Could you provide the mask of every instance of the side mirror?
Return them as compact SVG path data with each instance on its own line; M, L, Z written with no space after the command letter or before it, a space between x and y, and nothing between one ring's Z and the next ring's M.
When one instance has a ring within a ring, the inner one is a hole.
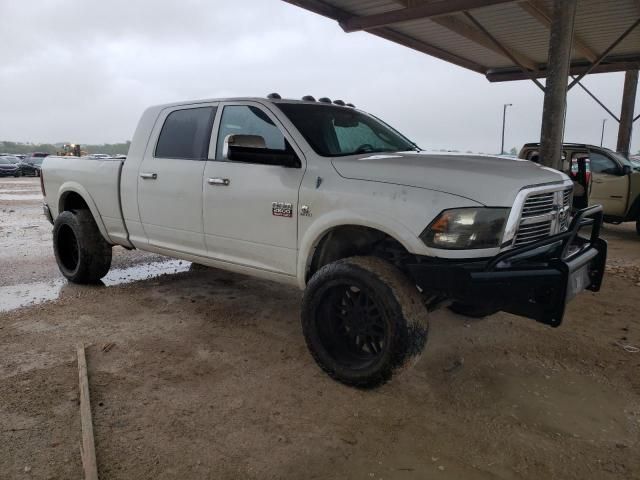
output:
M300 167L300 162L296 154L289 148L285 150L279 150L266 148L266 142L262 136L254 135L229 135L224 139L223 152L223 158L231 161L282 166L292 168Z
M621 169L621 176L625 176L630 174L632 173L632 169L631 166L627 165L623 165Z
M225 137L223 148L223 158L230 160L233 160L229 156L230 148L237 147L243 148L266 149L266 142L262 136L254 135L242 135L238 134L236 135L230 134Z

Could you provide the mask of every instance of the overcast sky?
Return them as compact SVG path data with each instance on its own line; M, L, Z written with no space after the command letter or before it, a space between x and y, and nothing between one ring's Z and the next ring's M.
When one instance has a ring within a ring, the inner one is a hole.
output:
M141 112L149 105L180 100L234 96L263 96L273 91L294 99L306 94L344 99L382 118L425 148L498 152L500 144L502 104L515 104L508 112L506 150L539 139L543 94L529 81L490 84L483 76L364 33L345 34L335 22L277 0L109 0L0 0L0 140L47 142L113 143L130 139ZM569 95L566 140L599 144L602 121L608 115L577 87ZM624 74L602 74L589 76L584 83L618 114ZM616 148L617 123L608 119L604 146ZM640 134L635 134L632 151L640 150Z

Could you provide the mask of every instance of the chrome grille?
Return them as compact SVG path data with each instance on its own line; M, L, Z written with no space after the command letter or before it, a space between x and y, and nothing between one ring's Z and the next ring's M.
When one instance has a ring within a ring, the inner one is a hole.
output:
M522 217L524 218L542 215L552 212L555 202L555 192L544 193L532 195L528 197L523 208Z
M572 188L563 190L532 194L527 197L523 206L519 225L515 236L513 246L520 246L540 240L552 235L568 229L570 221L570 211L572 196Z
M569 229L571 218L572 193L573 193L572 189L566 189L563 193L563 207L560 212L559 220L560 226L560 231L565 231Z

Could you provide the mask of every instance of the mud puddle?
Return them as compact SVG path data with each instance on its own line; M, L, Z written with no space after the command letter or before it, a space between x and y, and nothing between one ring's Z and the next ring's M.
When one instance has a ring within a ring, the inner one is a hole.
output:
M65 279L57 279L48 281L14 285L0 287L0 313L57 299L68 289L73 290L84 287L68 283ZM102 280L102 284L107 287L117 285L131 283L136 281L145 280L167 274L181 273L187 271L191 268L191 262L172 260L133 266L128 268L111 270Z

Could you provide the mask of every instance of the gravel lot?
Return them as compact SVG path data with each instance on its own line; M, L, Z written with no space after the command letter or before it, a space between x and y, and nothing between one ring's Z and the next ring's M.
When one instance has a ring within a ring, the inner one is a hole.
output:
M81 479L80 432L75 344L86 343L99 472L103 479L260 478L463 479L640 479L640 354L629 347L640 346L640 241L632 225L604 227L610 246L609 268L602 293L584 293L571 304L563 325L557 330L503 313L476 322L443 310L432 314L429 344L418 366L378 390L361 392L331 381L314 364L304 345L298 318L301 293L295 289L211 269L196 268L155 255L116 249L113 271L102 288L67 285L57 271L50 244L50 226L41 214L38 179L0 179L0 364L0 479Z

